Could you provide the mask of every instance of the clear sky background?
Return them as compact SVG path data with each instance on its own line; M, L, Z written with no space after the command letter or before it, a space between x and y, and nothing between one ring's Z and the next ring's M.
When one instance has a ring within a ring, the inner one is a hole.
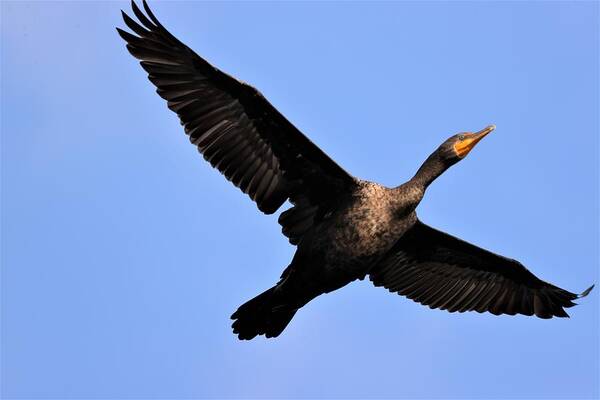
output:
M126 2L1 2L2 9L2 395L7 398L593 398L599 397L599 325L598 289L569 312L572 319L543 319L434 311L363 281L321 297L304 307L278 339L241 342L231 333L229 316L239 305L274 284L294 253L273 216L260 215L254 204L203 161L115 31ZM464 160L433 183L418 211L422 221L486 248L521 261L541 278L578 293L599 279L599 7L597 2L245 3L152 2L156 14L174 34L220 68L258 87L277 108L353 175L392 186L404 182L445 138L459 131L477 130L493 122L498 127Z

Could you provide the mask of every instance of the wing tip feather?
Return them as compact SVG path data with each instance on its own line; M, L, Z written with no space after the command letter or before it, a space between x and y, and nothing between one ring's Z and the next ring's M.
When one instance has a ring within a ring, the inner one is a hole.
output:
M592 284L591 286L581 293L577 295L577 298L581 298L585 297L594 289L595 285L596 284Z

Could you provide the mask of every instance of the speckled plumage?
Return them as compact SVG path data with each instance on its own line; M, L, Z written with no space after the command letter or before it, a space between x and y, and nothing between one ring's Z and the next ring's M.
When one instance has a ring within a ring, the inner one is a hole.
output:
M301 242L298 247L298 252L304 254L316 264L314 268L318 270L318 275L331 270L338 274L348 274L348 282L368 273L370 266L388 250L416 221L415 209L424 194L412 185L404 185L398 188L390 189L372 182L359 181L355 190L340 201L339 208L325 216L320 222L313 227L308 240Z
M393 190L372 182L358 181L355 190L339 199L338 208L327 214L313 226L298 246L297 252L278 289L282 291L289 291L288 301L299 307L318 295L337 289L356 279L363 279L371 268L416 221L415 209L423 193L411 185L403 185Z
M486 135L493 130L493 125L477 133L463 133L452 136L430 155L411 180L393 189L354 178L327 156L280 113L254 88L216 69L166 30L143 1L144 13L132 1L132 9L139 23L123 13L124 22L136 35L117 28L130 53L137 58L169 108L177 114L189 138L208 162L254 201L261 212L272 214L288 200L293 206L279 215L282 232L298 249L276 285L244 304L232 315L234 332L241 339L251 339L258 335L276 337L283 331L299 308L318 295L332 291L367 275L373 283L425 305L453 312L474 311L513 315L517 313L545 318L568 316L563 308L574 306L572 300L587 295L591 288L577 295L538 279L519 262L497 255L427 226L418 219L415 210L429 185L448 168L459 161Z

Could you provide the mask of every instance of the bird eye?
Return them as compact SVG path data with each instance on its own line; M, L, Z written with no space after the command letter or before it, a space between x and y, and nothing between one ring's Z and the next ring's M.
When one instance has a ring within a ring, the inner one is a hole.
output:
M461 141L465 139L465 135L461 134L462 135L459 135L458 139L461 140Z

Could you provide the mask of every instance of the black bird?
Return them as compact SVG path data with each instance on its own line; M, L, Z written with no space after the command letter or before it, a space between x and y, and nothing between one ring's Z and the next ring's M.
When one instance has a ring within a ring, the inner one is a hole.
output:
M244 304L232 315L234 332L241 339L251 339L258 335L275 338L282 332L299 309L317 296L340 288L357 279L363 279L368 275L372 282L427 306L454 312L472 311L514 315L521 314L543 318L568 317L564 309L575 305L572 300L588 295L593 286L578 295L542 281L517 261L495 254L425 225L417 217L415 210L429 185L448 168L465 157L481 139L494 130L493 125L475 133L460 133L449 138L427 158L412 179L397 187L391 188L355 178L339 166L305 136L280 113L254 88L215 68L167 31L153 14L144 0L145 15L132 0L132 9L139 23L123 13L124 22L136 35L117 29L131 54L138 59L169 108L178 115L187 135L207 161L253 200L264 214L273 214L288 200L294 205L278 217L283 233L298 249L276 285Z

